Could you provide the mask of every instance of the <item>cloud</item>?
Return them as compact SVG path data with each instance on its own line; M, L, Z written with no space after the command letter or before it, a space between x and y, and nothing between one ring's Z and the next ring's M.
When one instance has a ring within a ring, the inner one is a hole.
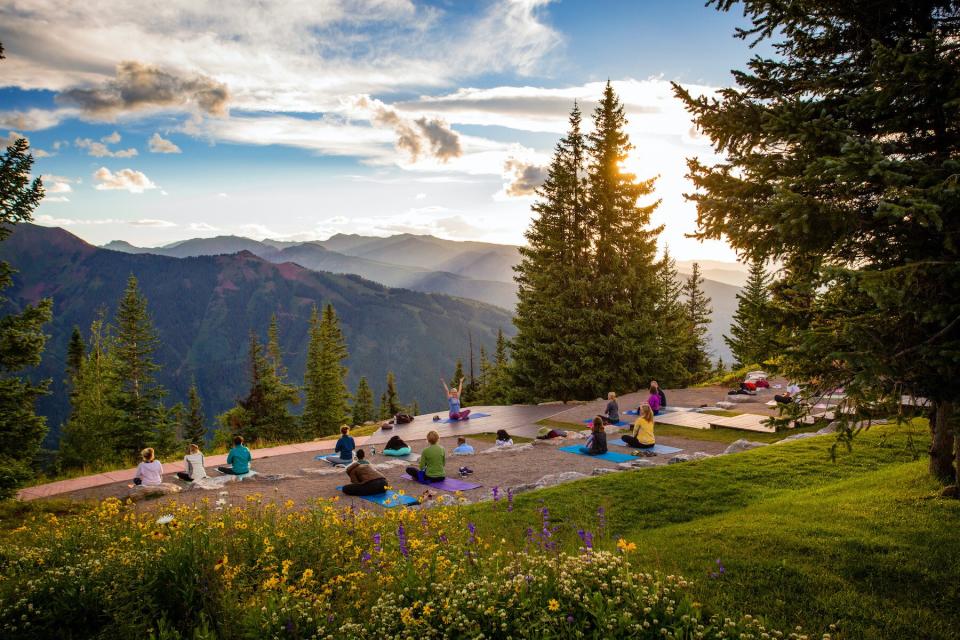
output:
M113 174L107 167L102 167L93 174L94 179L98 183L94 186L98 190L125 190L131 193L142 193L146 190L159 188L146 175L141 172L129 168L120 170Z
M133 226L157 228L166 228L177 227L178 225L170 221L155 219L137 219L128 223Z
M281 235L276 232L271 230L266 226L259 224L244 224L239 227L240 234L253 239L262 240L268 238L275 238Z
M175 154L181 153L181 148L171 141L167 139L162 138L159 133L154 133L152 137L149 140L149 150L154 153Z
M547 179L547 166L527 162L510 156L504 164L504 177L508 181L503 188L507 196L517 197L534 195L536 190Z
M34 221L38 224L49 226L62 226L93 225L122 224L125 222L114 218L105 219L77 219L53 217L47 214L40 214L34 217ZM46 203L48 199L45 198L43 202Z
M123 150L113 150L108 147L109 144L115 144L121 141L121 137L119 133L115 131L112 134L102 137L99 142L93 140L89 138L78 138L73 142L77 148L87 150L88 155L95 157L112 157L125 158L137 156L139 152L134 148L130 148Z
M60 109L56 110L36 109L31 109L27 111L12 111L0 112L0 127L31 131L44 130L58 125L64 119L78 113L73 109Z
M428 119L424 117L412 119L401 116L395 109L376 99L361 95L356 101L357 108L368 113L371 121L375 124L393 129L396 134L396 147L408 154L412 162L416 162L422 155L427 154L442 162L446 162L463 154L459 136L441 119Z
M86 116L109 121L115 120L118 115L136 111L177 108L196 108L209 115L226 116L229 93L226 85L201 74L183 74L135 61L125 61L117 65L114 78L93 87L67 89L56 96L57 103L78 107Z
M214 232L219 230L218 227L202 222L195 222L188 225L189 230L199 232Z
M49 196L44 198L43 203L63 203L71 201L65 196Z

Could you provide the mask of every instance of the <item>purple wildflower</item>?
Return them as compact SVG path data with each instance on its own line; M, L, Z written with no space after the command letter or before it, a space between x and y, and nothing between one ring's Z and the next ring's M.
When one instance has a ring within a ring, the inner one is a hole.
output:
M469 544L476 544L476 538L475 533L476 529L474 524L471 521L468 525L468 529L470 533Z
M374 533L373 536L374 552L379 553L382 551L381 546L381 533Z
M499 487L495 485L492 489L492 493L493 501L497 502L499 498Z
M591 533L582 529L578 530L578 535L583 543L584 547L587 551L592 550L593 546L593 537Z
M440 543L444 545L448 543L448 539L446 535L444 534L440 534L438 539Z
M410 556L409 555L409 551L407 547L407 538L405 529L402 523L398 525L397 534L400 552L406 557Z
M566 622L569 624L573 624L574 620L574 618L572 615L568 615L566 618Z

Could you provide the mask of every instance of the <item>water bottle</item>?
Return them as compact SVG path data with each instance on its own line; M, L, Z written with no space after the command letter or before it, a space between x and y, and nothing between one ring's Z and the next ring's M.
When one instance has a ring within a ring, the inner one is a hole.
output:
M376 453L376 447L371 447L371 455L375 455Z

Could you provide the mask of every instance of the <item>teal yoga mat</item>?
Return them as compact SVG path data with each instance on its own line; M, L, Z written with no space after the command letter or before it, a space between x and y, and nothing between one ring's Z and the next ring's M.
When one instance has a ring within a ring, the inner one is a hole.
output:
M358 498L381 505L387 508L417 504L418 500L408 495L401 496L396 492L391 490L384 493L370 496L347 496L353 498ZM338 485L337 490L342 491L343 487Z
M573 445L559 448L560 452L561 451L578 455L582 455L590 458L603 460L616 463L627 462L635 459L635 457L630 455L608 451L607 453L600 455L589 455L580 450L583 445Z
M657 444L650 448L640 449L643 451L651 451L658 454L670 454L679 452L683 450L678 448ZM631 447L621 439L617 439L608 442L609 445L625 447Z

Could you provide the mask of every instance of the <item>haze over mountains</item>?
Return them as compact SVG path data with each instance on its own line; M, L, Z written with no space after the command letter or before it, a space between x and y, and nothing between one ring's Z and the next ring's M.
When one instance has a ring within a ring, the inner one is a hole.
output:
M384 238L358 235L337 234L324 241L292 242L269 240L257 241L246 237L230 236L191 239L156 248L136 247L120 240L109 243L102 248L133 253L150 253L174 257L227 254L245 250L273 263L293 262L309 269L356 275L389 286L430 293L439 293L481 301L512 311L516 302L516 286L513 280L513 267L519 260L518 246L446 240L427 235L400 234ZM705 280L703 289L711 299L713 312L709 336L709 350L730 364L731 355L721 336L728 331L737 304L735 295L746 279L747 268L740 264L707 260L699 262ZM692 261L678 261L677 266L681 276L688 276L692 269Z
M47 296L54 298L54 320L45 328L51 337L36 375L52 379L54 393L38 403L51 428L48 445L56 442L67 407L63 384L67 342L75 324L85 332L102 307L111 319L130 273L137 276L161 340L157 360L163 367L160 380L171 391L171 403L186 399L187 388L196 379L209 419L233 405L248 387L247 354L251 329L264 339L271 314L278 315L282 350L293 383L303 381L309 314L313 304L334 303L350 351L348 384L353 389L360 375L366 375L378 397L383 390L387 370L396 372L401 401L419 400L422 410L439 409L445 404L437 377L451 375L457 358L469 358L468 333L476 348L493 349L498 329L514 334L509 311L473 300L385 287L360 277L315 271L290 262L276 264L247 252L178 258L150 253L127 253L94 247L62 229L20 224L8 240L0 244L0 258L19 270L6 293L15 308ZM181 252L193 252L187 243L181 244Z

